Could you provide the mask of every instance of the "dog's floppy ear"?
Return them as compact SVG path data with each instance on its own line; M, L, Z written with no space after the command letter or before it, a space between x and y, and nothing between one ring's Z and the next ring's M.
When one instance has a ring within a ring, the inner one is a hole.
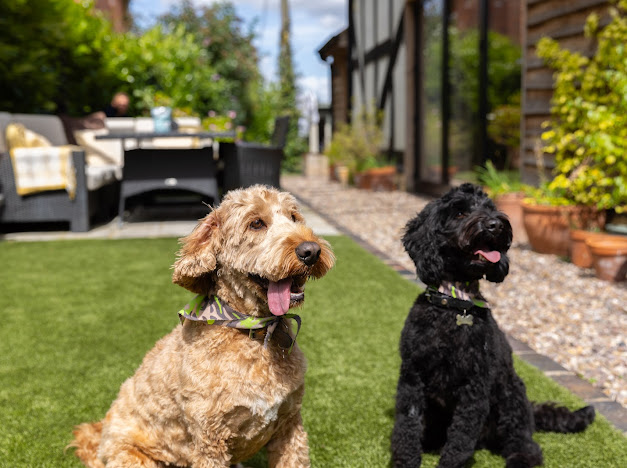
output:
M173 266L174 270L172 281L177 284L197 294L207 294L212 282L212 273L216 268L217 263L216 256L221 243L220 236L220 221L217 211L214 210L203 219L199 223L191 234L181 239L181 248L177 254L178 258Z
M440 224L436 218L437 210L435 205L439 202L437 200L430 203L414 218L407 223L402 241L405 249L415 264L418 277L427 285L439 285L441 281L441 273L444 268L444 262L439 251L440 243L437 234L437 230Z

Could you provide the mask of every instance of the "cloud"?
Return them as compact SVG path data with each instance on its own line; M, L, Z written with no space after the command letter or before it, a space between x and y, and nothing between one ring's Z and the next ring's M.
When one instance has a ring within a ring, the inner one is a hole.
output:
M299 78L297 84L301 95L310 92L314 93L318 99L318 103L326 105L330 103L330 91L329 78L322 76L304 76Z
M296 15L301 16L306 16L309 22L319 22L322 27L338 28L347 24L347 14L348 4L347 0L291 0L289 3L291 19L293 23ZM266 14L280 16L280 0L238 0L233 2L239 14L245 10L253 11L259 16ZM223 0L196 0L196 4L202 4L209 5ZM178 3L178 0L161 0L162 4L170 5Z

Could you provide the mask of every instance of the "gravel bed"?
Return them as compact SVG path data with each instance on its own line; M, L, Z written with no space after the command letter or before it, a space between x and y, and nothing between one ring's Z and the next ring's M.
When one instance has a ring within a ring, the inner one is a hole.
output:
M627 285L623 283L612 283L595 278L593 270L580 268L555 256L535 253L525 244L515 243L510 250L510 273L504 283L494 284L483 280L481 289L492 305L493 312L502 329L512 336L524 342L537 352L546 356L587 380L621 405L627 406ZM405 224L431 199L403 192L375 192L346 187L321 177L286 176L282 180L282 186L317 211L348 231L358 236L410 271L414 271L413 263L404 251L400 240Z

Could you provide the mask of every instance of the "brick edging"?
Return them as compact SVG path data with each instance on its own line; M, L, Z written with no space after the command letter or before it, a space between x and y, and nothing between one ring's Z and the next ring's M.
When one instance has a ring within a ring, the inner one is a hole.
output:
M588 382L579 377L576 373L568 370L548 357L536 352L525 343L505 333L507 339L513 350L514 354L527 363L537 368L545 375L583 400L588 404L594 405L596 411L601 414L622 433L627 436L627 409L617 402L610 398ZM416 276L414 272L408 270L382 251L373 246L364 239L343 227L327 215L318 211L300 197L293 193L298 202L314 212L339 232L352 240L365 250L377 257L385 264L394 270L402 277L424 288L424 284Z

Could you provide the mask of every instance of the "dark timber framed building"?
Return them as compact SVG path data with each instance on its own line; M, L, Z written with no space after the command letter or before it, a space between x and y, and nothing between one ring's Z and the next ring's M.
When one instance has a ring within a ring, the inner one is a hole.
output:
M486 159L490 143L487 137L487 121L491 108L488 98L487 59L488 31L495 31L508 37L522 48L521 71L521 133L520 156L517 165L525 182L537 182L537 144L542 122L549 117L553 84L552 73L535 54L535 43L544 35L552 37L568 48L591 54L595 48L582 36L585 19L591 11L605 12L608 1L594 0L348 0L348 28L331 38L319 51L320 57L331 65L332 122L351 121L365 106L380 109L384 114L385 152L395 160L402 174L402 187L409 191L438 193L447 188L456 172L469 170ZM476 48L477 66L476 76L451 76L451 33L455 31L474 30L477 37ZM463 85L460 81L471 80L478 91L472 111L455 97L454 88ZM543 155L547 171L552 167L551 159Z

